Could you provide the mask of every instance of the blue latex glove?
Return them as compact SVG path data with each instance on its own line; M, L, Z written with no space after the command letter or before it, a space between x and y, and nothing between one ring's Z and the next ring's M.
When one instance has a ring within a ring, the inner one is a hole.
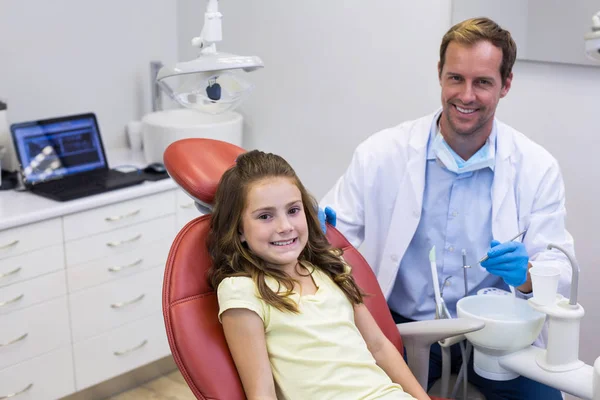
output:
M325 235L327 229L326 227L326 223L328 223L334 227L336 226L336 213L332 208L328 206L324 210L319 207L318 210L318 217L322 231Z
M505 283L514 287L522 286L526 281L529 258L524 244L519 242L511 242L501 243L495 239L491 243L491 248L487 253L489 258L480 264L490 273L502 277Z

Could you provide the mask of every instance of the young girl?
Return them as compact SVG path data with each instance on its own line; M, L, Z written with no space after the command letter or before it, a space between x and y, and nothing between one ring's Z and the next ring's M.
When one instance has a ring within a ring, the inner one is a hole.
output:
M214 263L209 275L212 286L217 289L220 318L228 345L248 399L296 399L305 400L340 399L344 400L361 399L428 399L396 348L383 334L363 302L363 294L355 282L338 249L332 249L321 230L316 211L317 203L308 193L288 163L281 157L254 150L239 156L235 165L223 175L216 194L208 246Z

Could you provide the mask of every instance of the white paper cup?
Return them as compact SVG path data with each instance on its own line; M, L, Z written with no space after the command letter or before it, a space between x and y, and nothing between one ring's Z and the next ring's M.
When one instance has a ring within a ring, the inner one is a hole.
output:
M556 300L558 285L560 274L560 270L558 267L548 266L534 266L529 271L531 277L533 293L533 298L535 302L541 305L552 305Z
M126 130L129 146L133 151L141 151L142 147L142 126L140 121L130 121L127 125L127 130Z

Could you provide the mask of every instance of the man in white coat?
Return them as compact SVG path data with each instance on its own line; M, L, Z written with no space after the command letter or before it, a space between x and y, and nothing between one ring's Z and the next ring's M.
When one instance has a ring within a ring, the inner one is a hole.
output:
M565 226L565 198L563 181L557 161L544 149L519 132L494 118L498 102L511 90L512 68L516 58L516 45L508 32L486 17L464 21L452 27L442 39L438 69L441 92L442 108L431 115L378 132L359 145L347 170L320 203L321 208L331 207L337 215L336 226L365 257L374 271L396 322L433 319L435 315L434 292L428 253L435 245L439 280L444 300L452 314L456 316L456 302L465 295L464 290L462 251L466 250L469 268L467 285L470 295L485 287L516 288L517 297L529 298L532 288L528 268L539 265L553 265L562 268L558 291L567 297L571 278L571 270L566 257L560 252L547 250L547 244L554 243L573 253L573 241ZM507 381L487 380L474 373L471 364L468 379L489 399L561 399L560 392L523 377ZM430 385L441 375L439 346L433 345L430 368ZM508 241L520 231L527 231L520 240ZM486 254L490 257L479 265L478 260ZM453 351L453 360L460 357L459 352Z

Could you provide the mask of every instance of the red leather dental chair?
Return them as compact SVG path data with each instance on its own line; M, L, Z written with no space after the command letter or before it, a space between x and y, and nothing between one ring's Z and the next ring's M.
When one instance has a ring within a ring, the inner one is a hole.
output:
M221 325L217 319L218 307L216 293L210 288L206 275L211 263L205 242L209 231L210 214L193 219L180 231L172 245L166 266L163 287L163 311L168 339L175 362L195 396L199 399L230 400L245 399L243 388L227 345ZM170 175L182 189L204 207L210 207L220 178L226 169L233 165L235 158L246 150L228 143L207 139L184 139L170 145L164 153L164 163ZM394 345L402 352L403 343L374 274L365 260L334 227L328 226L327 237L332 245L344 249L344 257L351 266L356 282L365 292L373 294L364 301L381 328ZM409 324L405 324L409 335L424 338L426 334L411 334ZM436 336L429 339L429 344L441 339ZM426 345L427 357L430 348Z

